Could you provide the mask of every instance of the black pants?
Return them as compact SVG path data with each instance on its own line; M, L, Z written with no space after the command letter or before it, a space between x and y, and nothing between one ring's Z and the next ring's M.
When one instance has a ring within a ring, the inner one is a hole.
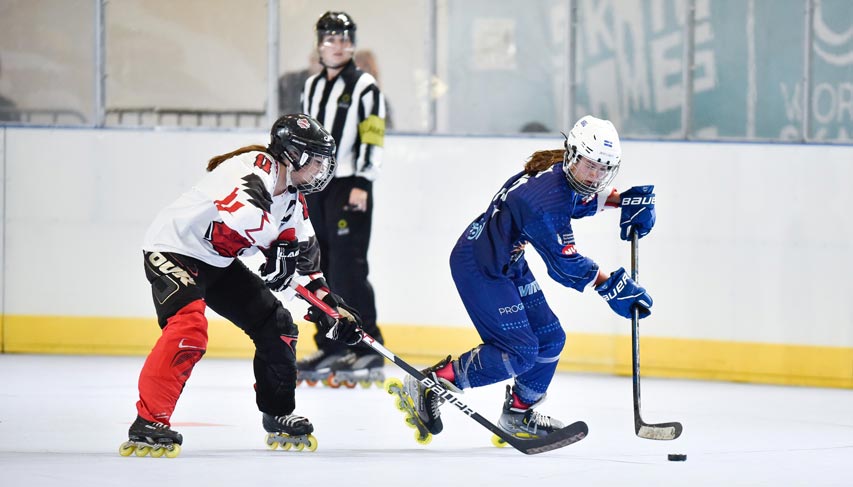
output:
M259 410L276 416L290 414L295 408L296 369L295 352L298 330L290 314L260 279L239 260L235 259L228 267L218 268L187 256L165 252L144 252L146 276L152 287L152 295L160 326L165 331L173 327L203 328L195 331L203 338L194 343L206 342L207 322L203 316L186 316L181 312L192 303L201 302L240 328L251 338L255 346L254 367L256 400ZM167 349L161 360L173 360ZM189 319L194 323L183 323Z
M308 195L306 199L311 220L316 232L321 254L321 268L332 291L342 297L344 301L358 311L363 321L365 331L382 343L383 339L376 322L376 312L374 291L368 279L368 266L367 257L372 223L373 199L372 191L368 194L367 210L363 212L347 210L350 192L354 186L355 178L334 178L324 191ZM328 339L318 330L314 337L318 348L331 352L344 350L346 345ZM358 346L358 352L370 350L365 346Z

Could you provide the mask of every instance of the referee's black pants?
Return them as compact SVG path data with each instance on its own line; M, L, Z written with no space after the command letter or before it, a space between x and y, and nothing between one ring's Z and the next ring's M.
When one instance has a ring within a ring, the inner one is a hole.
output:
M352 211L348 206L350 192L355 185L355 177L332 178L328 186L322 192L306 195L310 218L315 230L321 253L321 269L332 291L342 297L346 303L358 311L363 321L365 331L383 344L383 339L376 322L376 312L374 291L368 279L369 268L367 258L372 223L373 201L372 187L369 191L366 211ZM317 330L315 338L318 348L330 352L338 352L348 348L345 344L331 340ZM360 344L356 350L362 354L370 351L369 347Z

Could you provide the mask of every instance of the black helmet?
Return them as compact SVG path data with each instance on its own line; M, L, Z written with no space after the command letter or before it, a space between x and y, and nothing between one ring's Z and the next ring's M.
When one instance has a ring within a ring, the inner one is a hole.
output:
M328 11L320 17L316 24L315 29L317 36L317 41L318 45L321 43L324 35L335 34L342 34L347 36L353 45L356 43L355 34L357 28L355 23L347 13L343 12L336 12Z
M305 114L292 114L280 117L273 125L271 131L271 140L267 151L278 161L288 161L292 166L294 171L298 171L311 162L316 161L321 165L319 173L310 181L296 186L304 195L319 191L325 188L334 173L336 145L334 140L327 130L315 119Z

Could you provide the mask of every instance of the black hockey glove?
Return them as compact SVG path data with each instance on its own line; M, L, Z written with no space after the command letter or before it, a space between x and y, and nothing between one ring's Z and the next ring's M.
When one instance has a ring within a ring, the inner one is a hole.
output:
M351 346L359 343L363 338L361 334L363 323L357 311L345 303L339 296L329 293L323 299L324 302L334 309L341 315L341 319L335 319L331 317L323 311L315 306L309 306L308 313L305 317L308 321L316 323L327 337Z
M294 240L288 241L279 241L273 242L268 250L263 252L266 257L266 261L259 269L261 277L264 281L267 287L273 291L282 291L287 287L293 278L296 272L297 261L299 253L299 246L298 241Z

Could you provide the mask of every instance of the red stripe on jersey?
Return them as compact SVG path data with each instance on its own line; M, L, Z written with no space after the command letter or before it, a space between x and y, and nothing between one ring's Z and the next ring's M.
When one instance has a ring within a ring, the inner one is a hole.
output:
M270 221L269 216L265 211L261 218L260 225L256 228L248 229L247 228L245 232L253 244L258 242L253 238L251 234L253 233L262 231L265 227Z
M245 205L240 201L234 202L237 196L238 188L234 188L234 190L225 198L221 200L215 200L214 203L218 211L222 211L230 213L233 213L243 207Z

